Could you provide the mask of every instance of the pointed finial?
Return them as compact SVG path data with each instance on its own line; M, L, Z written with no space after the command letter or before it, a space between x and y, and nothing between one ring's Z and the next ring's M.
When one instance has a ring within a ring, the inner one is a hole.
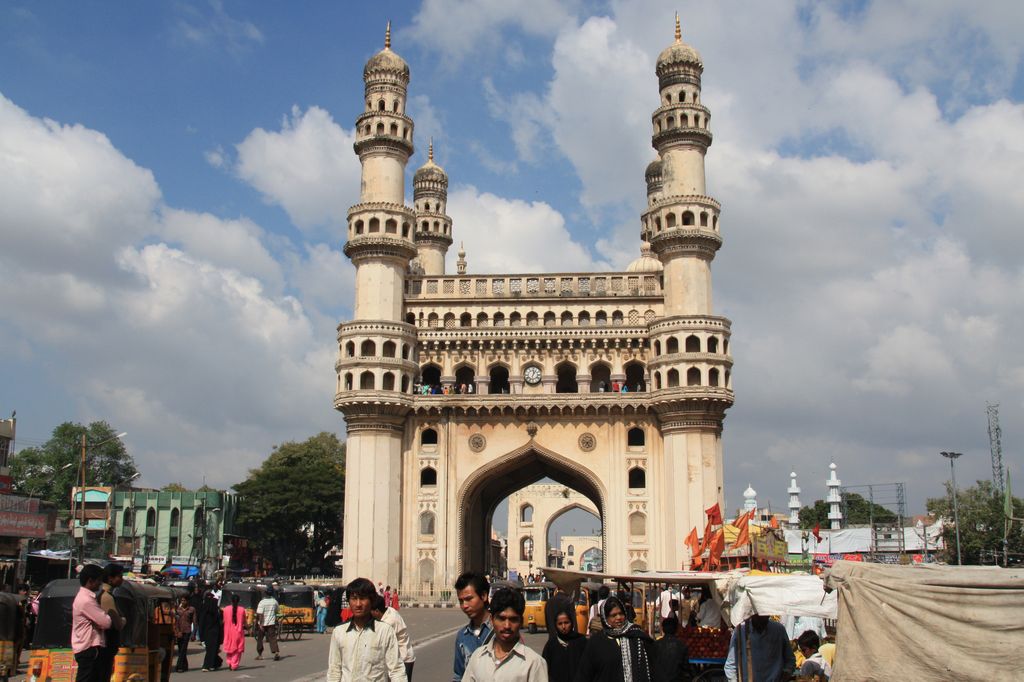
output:
M434 157L432 137L431 136L429 144L428 159L430 162L434 162Z
M681 42L681 29L680 20L678 12L676 12L675 17L675 42Z
M385 48L390 50L391 42L391 24L389 19L386 26L385 43ZM678 16L677 18L677 25L678 23ZM678 34L678 28L677 31Z

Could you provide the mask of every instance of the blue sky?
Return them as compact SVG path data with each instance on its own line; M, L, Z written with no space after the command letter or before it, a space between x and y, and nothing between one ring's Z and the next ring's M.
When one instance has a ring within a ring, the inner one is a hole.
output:
M350 313L352 270L341 252L345 209L357 199L359 171L350 131L361 106L363 62L382 46L384 23L393 21L394 47L411 65L410 113L416 122L417 168L431 135L452 183L449 207L457 240L465 241L471 272L620 269L637 255L644 167L651 159L649 114L658 105L653 59L672 40L672 13L681 11L684 37L705 61L703 102L712 110L715 139L707 160L709 192L722 202L723 248L713 264L716 311L733 319L736 404L726 420L726 502L737 507L748 481L776 507L784 506L789 469L797 469L807 502L822 496L831 458L850 485L906 480L913 508L940 491L946 472L939 450L960 450L963 481L989 476L985 401L1001 402L1005 457L1019 471L1024 382L1022 237L1024 120L1021 43L1024 9L1014 2L716 3L428 0L422 3L249 3L204 1L151 4L6 2L0 12L0 261L7 285L0 313L0 413L18 409L20 444L40 443L60 420L106 419L125 431L146 483L234 484L277 443L344 426L331 407L334 326Z

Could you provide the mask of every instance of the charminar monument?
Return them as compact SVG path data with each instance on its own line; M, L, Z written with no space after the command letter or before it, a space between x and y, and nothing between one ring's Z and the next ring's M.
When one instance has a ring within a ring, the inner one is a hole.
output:
M356 268L354 319L338 326L337 392L333 403L347 423L347 459L344 519L344 578L364 576L413 591L447 589L462 570L488 571L491 519L500 500L545 477L582 494L602 518L604 570L680 569L690 560L683 540L692 527L704 525L703 509L723 499L722 429L725 412L733 403L729 320L713 314L711 263L721 244L719 204L705 189L704 157L711 143L710 110L701 103L702 62L697 50L682 41L677 18L675 41L660 53L655 66L661 102L651 118L652 145L658 156L646 168L647 207L640 217L639 257L623 272L475 275L460 250L457 273L445 272L445 257L457 232L446 212L448 176L431 158L413 174L413 204L406 205L406 165L414 150L414 121L405 114L411 69L391 48L389 29L384 48L364 65L365 110L356 120L355 151L362 165L360 202L349 209L346 253ZM466 225L457 229L482 230L485 225ZM509 548L518 548L519 538L509 537Z

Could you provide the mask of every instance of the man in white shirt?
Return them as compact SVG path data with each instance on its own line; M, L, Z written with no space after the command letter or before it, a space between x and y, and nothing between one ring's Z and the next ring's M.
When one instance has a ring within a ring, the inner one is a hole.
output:
M371 613L375 619L387 624L394 629L399 648L399 655L404 664L408 682L412 682L412 672L415 661L415 655L411 644L407 626L404 620L397 610L388 606L384 598L379 595L375 598Z
M475 650L468 660L462 682L548 682L547 662L537 653L522 642L520 636L526 602L520 592L507 588L496 590L490 601L491 619L495 629L493 638Z
M365 578L356 578L345 588L352 617L347 623L337 626L332 633L326 682L407 682L405 667L400 657L398 641L394 629L386 623L374 620L371 609L378 595L372 583Z
M658 601L658 606L660 610L660 619L663 620L671 616L675 615L672 610L671 601L679 597L678 593L673 591L667 584L666 587L660 594Z
M277 613L279 605L275 592L272 587L266 593L265 597L258 603L255 615L255 633L257 652L256 660L262 660L262 654L264 650L264 638L266 638L276 661L280 661L280 655L277 634Z

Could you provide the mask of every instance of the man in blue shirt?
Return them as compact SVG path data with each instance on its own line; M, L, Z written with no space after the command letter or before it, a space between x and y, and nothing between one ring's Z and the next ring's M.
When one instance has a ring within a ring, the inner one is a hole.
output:
M468 625L456 633L454 656L454 667L453 682L460 682L466 669L466 663L476 649L490 640L493 635L493 628L488 610L488 598L490 586L486 578L481 575L467 572L460 575L454 585L460 607L469 620Z
M781 682L791 679L795 669L795 657L785 627L779 623L770 620L769 616L755 615L740 625L733 631L727 660L724 667L725 675L730 682Z

